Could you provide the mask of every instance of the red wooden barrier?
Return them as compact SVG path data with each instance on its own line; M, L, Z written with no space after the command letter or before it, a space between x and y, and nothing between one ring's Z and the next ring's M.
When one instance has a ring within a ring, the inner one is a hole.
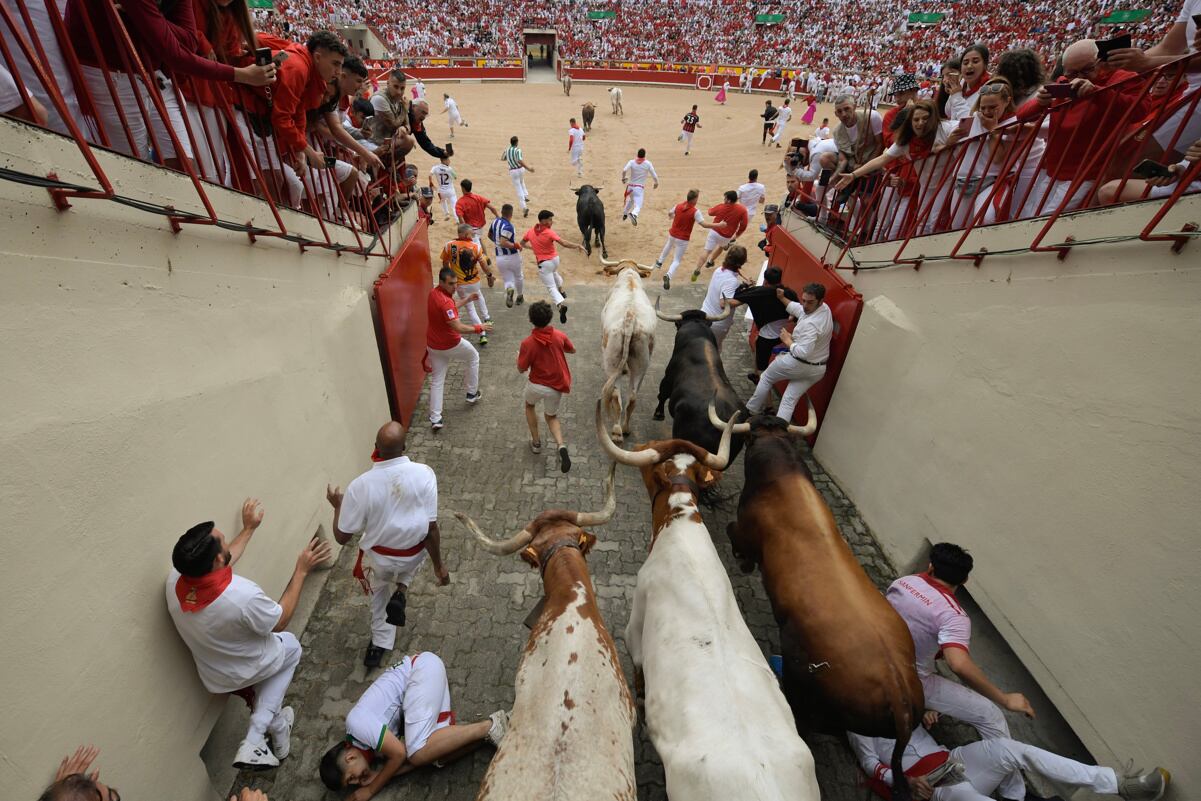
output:
M425 378L424 360L426 352L427 298L433 284L426 222L419 220L387 269L374 284L373 307L377 336L392 416L407 427L411 426L413 413Z
M402 67L408 76L425 80L501 80L520 81L524 80L524 72L522 67L428 66ZM370 77L374 80L381 80L391 68L391 64L377 69L372 68Z
M642 69L618 69L579 67L569 65L565 67L575 82L583 82L664 84L691 87L696 85L698 76L705 75L713 79L712 91L716 91L725 79L730 81L730 92L734 93L739 92L739 75ZM780 88L780 79L768 77L761 86L757 77L751 86L754 90L766 92L778 92Z

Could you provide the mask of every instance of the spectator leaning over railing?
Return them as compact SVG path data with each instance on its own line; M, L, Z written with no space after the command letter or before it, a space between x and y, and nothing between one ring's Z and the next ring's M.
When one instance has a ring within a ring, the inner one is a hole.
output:
M958 160L954 180L947 182L952 191L942 193L947 200L946 208L937 200L931 212L931 219L945 215L951 229L963 228L971 219L978 225L988 225L1008 215L1004 210L1012 189L1014 172L1011 155L1017 139L1018 127L1013 126L1013 135L1007 137L1002 128L1012 122L1015 111L1012 89L1005 78L993 78L980 87L972 115L961 120L948 139L948 144L952 145L961 140L969 140L950 158Z
M280 67L278 84L274 89L271 119L281 160L298 175L307 177L309 185L316 183L317 177L311 169L325 169L325 156L308 141L306 115L323 104L329 82L340 75L347 52L345 46L336 35L328 31L318 31L309 37L304 49L291 50L289 56Z
M1098 190L1098 201L1103 204L1141 200L1146 192L1146 198L1153 199L1168 197L1176 191L1178 182L1201 158L1201 140L1197 140L1187 149L1182 160L1177 163L1166 166L1167 175L1158 178L1126 180L1124 185L1122 179L1111 181ZM1201 178L1194 178L1183 193L1194 193L1201 192Z
M991 77L988 72L989 50L985 45L978 43L970 46L961 54L959 71L949 70L946 74L947 85L950 93L946 103L945 116L949 119L955 121L968 117L975 108L975 94Z
M854 98L848 94L842 94L835 98L835 113L840 122L834 131L834 140L839 150L838 172L849 172L877 157L883 150L883 118L877 111L857 109ZM854 212L856 217L863 212L864 205L874 192L879 177L874 176L852 182L844 191L845 195L838 199L845 203L850 197L857 197L865 202L857 204Z
M32 26L22 26L24 20L10 2L9 7L13 12L18 31L36 53L39 47L46 57L42 65L62 95L69 116L88 134L92 134L84 124L84 120L71 70L64 57L52 15L61 17L61 4L52 0L22 0ZM0 113L8 113L48 127L65 135L70 135L70 131L50 98L50 93L39 79L19 44L16 33L7 24L0 24L0 36L5 40L13 61L12 65L21 77L32 100L23 114L14 112L25 105L23 97L19 103L0 102ZM0 63L0 82L15 92L15 84Z
M382 169L384 165L377 155L354 136L352 132L347 130L343 122L344 114L367 86L369 74L367 68L358 57L348 56L343 63L341 75L332 82L335 95L319 108L322 127L336 144L356 156L361 168Z
M0 65L0 113L40 125L45 125L48 119L47 108L33 96L25 97L20 91L12 75L6 67Z

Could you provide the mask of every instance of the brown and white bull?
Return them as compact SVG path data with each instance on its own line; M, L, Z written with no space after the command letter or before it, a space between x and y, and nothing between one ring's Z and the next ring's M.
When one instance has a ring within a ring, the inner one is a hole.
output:
M651 442L628 452L611 442L605 431L598 402L596 431L603 448L616 460L639 467L652 504L653 525L649 556L639 571L632 611L626 634L627 647L645 686L645 715L650 737L664 764L668 797L690 801L820 801L812 754L797 733L792 713L762 652L743 619L729 579L698 510L697 496L701 489L713 485L728 462L731 434L724 432L716 455L682 439Z
M814 433L818 421L811 402L806 427L792 426L776 416L757 415L745 424L728 425L726 432L746 433L745 480L736 520L727 529L734 553L747 573L758 565L781 632L785 694L802 722L831 731L849 730L871 737L885 737L897 740L890 765L897 780L892 798L909 800L910 792L901 769L901 756L924 711L924 692L915 668L915 651L908 627L866 575L848 546L801 457L799 438ZM711 406L711 423L724 425Z
M455 514L489 552L502 555L520 552L521 558L542 572L544 595L542 611L530 634L517 672L515 696L508 730L485 775L476 801L636 801L636 786L632 736L637 714L613 642L600 616L585 557L597 539L584 528L608 523L616 507L613 483L614 464L608 475L605 507L597 514L560 510L545 511L515 535L501 542L488 539L468 516Z
M601 395L614 439L620 441L630 433L630 423L637 395L648 370L653 349L656 318L655 310L643 287L642 280L652 269L629 260L611 261L601 258L603 269L608 275L616 274L616 279L603 307L601 343L603 363L606 379ZM624 406L617 385L623 376L628 378L628 395Z

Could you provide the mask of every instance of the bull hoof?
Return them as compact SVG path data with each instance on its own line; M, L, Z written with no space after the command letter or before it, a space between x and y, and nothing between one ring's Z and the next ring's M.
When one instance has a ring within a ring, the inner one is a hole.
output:
M665 415L663 411L660 410L656 410L653 415L652 419L656 421L661 421L665 419Z

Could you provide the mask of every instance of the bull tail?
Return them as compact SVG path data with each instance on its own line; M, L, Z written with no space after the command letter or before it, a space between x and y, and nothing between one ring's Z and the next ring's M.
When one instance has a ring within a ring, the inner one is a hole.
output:
M615 392L616 384L628 369L629 350L631 333L627 330L623 330L621 334L621 357L616 369L603 386L601 394L604 408L616 413L615 433L620 435L622 418L622 406L619 398L615 398Z
M918 722L914 718L914 699L909 696L908 685L893 661L889 659L889 668L893 677L893 690L891 694L891 707L896 736L890 762L893 778L892 801L913 801L908 779L903 770L903 757L914 729Z

